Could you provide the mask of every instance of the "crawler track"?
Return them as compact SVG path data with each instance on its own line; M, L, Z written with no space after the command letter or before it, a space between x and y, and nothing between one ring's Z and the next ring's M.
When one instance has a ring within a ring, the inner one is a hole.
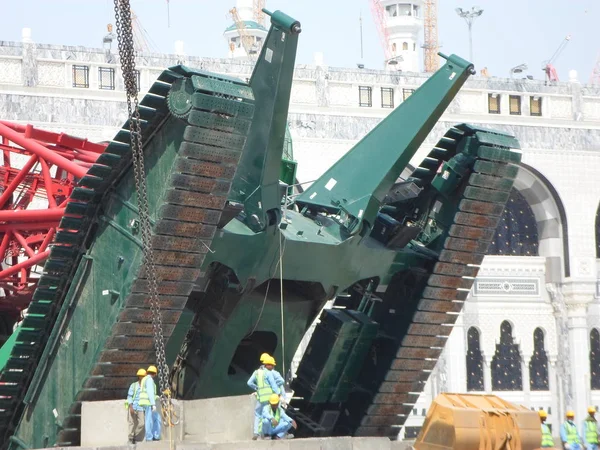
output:
M185 126L183 141L178 148L154 218L153 241L161 301L161 312L165 339L169 338L195 283L202 275L200 268L218 225L254 113L254 99L250 87L234 80L192 71L182 66L177 66L163 72L140 103L146 160L150 148L156 150L160 145L149 146L152 140L161 139L168 126ZM114 188L131 168L130 134L128 121L74 190L37 288L10 358L0 378L0 440L4 449L9 445L9 439L23 418L27 405L35 403L45 377L55 361L52 357L66 335L67 319L78 306L78 288L90 262L87 254L93 246L103 216L111 214L109 200ZM129 269L136 273L127 292L117 293L124 301L124 306L111 325L109 334L96 336L98 357L83 377L73 381L76 392L67 416L62 421L56 445L75 445L79 443L81 401L121 398L130 381L133 368L155 361L151 313L143 267L139 264Z
M391 364L355 434L361 436L396 436L415 403L439 357L477 274L504 208L517 173L521 155L510 148L519 148L519 144L513 137L488 130L480 129L467 125L459 125L448 132L413 173L411 177L423 179L423 186L429 185L441 163L457 154L459 140L470 136L478 140L477 157L462 194L442 251L421 292L414 292L414 298L407 300L403 317L407 321L405 334ZM392 282L387 290L396 289Z

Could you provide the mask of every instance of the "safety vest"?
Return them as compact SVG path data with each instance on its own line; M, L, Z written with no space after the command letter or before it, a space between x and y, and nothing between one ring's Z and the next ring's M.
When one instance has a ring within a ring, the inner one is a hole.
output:
M279 424L280 418L280 407L278 406L275 412L274 417ZM260 435L261 434L262 434L263 421L262 419L259 423L258 431Z
M258 385L257 394L257 399L259 403L263 403L268 402L269 398L274 392L269 384L265 382L265 369L257 369L256 373L257 375L257 387Z
M141 388L139 402L139 406L144 407L151 406L150 398L148 393L146 389L146 379L149 377L147 376L142 379L141 386Z
M585 423L585 435L587 443L592 444L598 444L599 442L598 437L597 426L597 422L592 420L587 420L586 418Z
M139 385L139 381L137 381L131 384L130 388L133 388L132 403L132 405L134 401L136 396L137 389ZM125 402L125 408L127 409L129 408L129 404L127 400Z
M554 446L554 442L550 428L547 424L543 423L542 425L541 423L542 438L541 445L542 448L553 448Z
M579 444L580 442L579 435L578 437L577 429L575 425L568 422L565 422L564 426L565 426L567 437L567 443L570 444Z

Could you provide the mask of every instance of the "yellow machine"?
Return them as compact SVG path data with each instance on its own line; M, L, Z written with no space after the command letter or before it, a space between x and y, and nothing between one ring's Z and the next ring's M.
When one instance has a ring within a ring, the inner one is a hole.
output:
M508 402L494 395L452 394L445 393L440 395L434 400L421 430L414 445L414 450L534 450L541 447L541 433L540 420L537 412Z

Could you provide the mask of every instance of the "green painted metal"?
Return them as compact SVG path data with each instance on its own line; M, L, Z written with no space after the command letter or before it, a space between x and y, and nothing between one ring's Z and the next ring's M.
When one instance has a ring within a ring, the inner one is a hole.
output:
M397 179L473 69L471 64L452 54L445 65L297 199L296 205L282 208L285 185L294 184L296 167L286 124L300 24L294 19L278 11L269 13L272 25L249 83L177 66L163 72L143 101L146 166L154 245L160 261L162 309L173 393L185 399L242 394L263 350L274 354L283 373L307 328L320 313L322 317L292 385L298 394L300 434L346 434L391 436L404 419L438 356L481 263L516 174L518 142L509 135L465 125L453 126L406 181ZM138 366L153 362L152 331L142 275L135 188L129 165L128 122L73 194L64 228L78 232L60 231L27 318L15 338L0 381L0 394L0 425L13 439L5 447L77 444L81 401L122 398ZM335 298L339 309L321 313L325 301ZM29 378L26 382L14 378L18 365Z
M3 370L17 341L17 335L20 330L21 326L19 325L13 332L0 348L0 373Z
M356 222L364 221L373 227L376 215L385 197L428 134L474 69L472 64L453 54L447 59L447 63L426 81L421 88L417 90L366 136L349 152L329 169L298 198L298 203L319 206L327 210L344 211Z
M287 125L287 119L298 39L301 30L299 22L276 10L271 16L272 26L266 39L249 83L256 99L256 116L262 118L252 123L249 135L232 188L230 199L243 204L246 218L245 223L255 231L263 231L271 219L266 215L271 214L280 215L279 210L281 203L279 182L282 169L282 156Z

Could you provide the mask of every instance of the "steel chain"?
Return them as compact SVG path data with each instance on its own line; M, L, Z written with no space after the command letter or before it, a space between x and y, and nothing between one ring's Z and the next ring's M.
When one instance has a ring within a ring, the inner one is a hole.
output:
M162 405L164 409L170 406L170 395L165 393L168 388L168 382L169 372L166 359L162 320L160 314L160 308L158 288L152 243L152 233L150 219L145 172L142 140L141 123L138 100L138 85L135 66L135 52L132 26L130 0L114 0L114 5L119 54L126 92L132 155L136 189L138 197L138 204L145 271L149 286L149 292L153 329L153 333Z

